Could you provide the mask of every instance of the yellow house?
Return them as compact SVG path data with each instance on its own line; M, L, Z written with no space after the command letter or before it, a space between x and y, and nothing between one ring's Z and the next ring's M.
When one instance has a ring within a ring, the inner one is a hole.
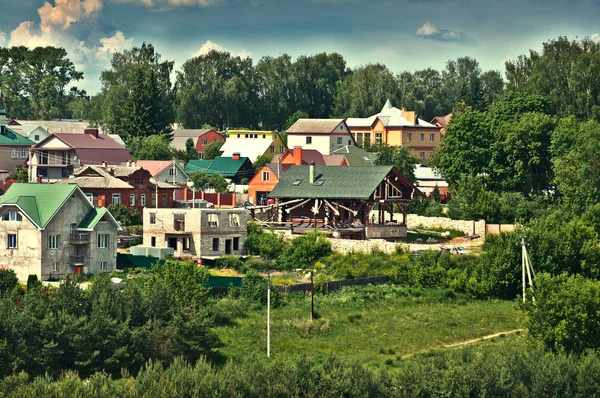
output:
M222 156L231 157L235 154L239 154L242 157L247 157L253 162L259 157L263 155L272 155L285 153L288 149L286 143L283 141L279 132L275 131L241 130L229 130L229 136L221 148Z
M345 121L359 146L375 146L381 144L386 144L392 146L409 146L422 163L426 164L435 147L439 145L441 137L440 127L419 119L416 112L395 108L388 99L380 113L367 118L350 118Z

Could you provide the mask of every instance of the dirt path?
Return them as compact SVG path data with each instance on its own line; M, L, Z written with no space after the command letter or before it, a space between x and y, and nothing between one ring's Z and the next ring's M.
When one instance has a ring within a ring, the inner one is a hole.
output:
M515 333L524 331L524 329L514 329L514 330L498 332L493 334L488 335L477 338L467 340L442 346L441 349L453 348L467 345L487 340L504 335L514 334ZM426 352L432 349L430 349L421 350L413 353L406 354L400 357L403 359L411 357L419 353ZM437 348L432 348L433 349Z

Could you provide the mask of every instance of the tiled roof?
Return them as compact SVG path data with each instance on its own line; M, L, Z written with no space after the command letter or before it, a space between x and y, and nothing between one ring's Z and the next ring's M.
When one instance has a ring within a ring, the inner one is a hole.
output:
M27 183L14 183L7 191L4 195L0 197L0 205L18 205L35 224L40 228L44 228L64 203L78 188L76 184L49 184Z
M337 199L368 199L392 169L392 166L357 167L345 166L314 166L314 181L323 180L322 184L309 183L309 172L310 166L293 166L281 176L278 183L271 192L270 196L276 198L314 198Z
M323 133L328 134L334 131L339 124L344 122L344 119L305 119L301 118L296 121L292 126L286 130L286 134L307 133Z

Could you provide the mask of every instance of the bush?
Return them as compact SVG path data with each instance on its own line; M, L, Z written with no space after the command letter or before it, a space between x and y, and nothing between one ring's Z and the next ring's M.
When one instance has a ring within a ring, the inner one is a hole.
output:
M0 296L4 296L4 295L12 292L12 290L16 287L18 283L18 279L15 272L12 270L4 269L0 269Z
M128 226L142 224L142 219L140 213L136 209L128 207L122 204L111 204L106 207L109 211L122 226Z
M293 239L277 259L277 263L280 269L287 270L298 268L305 269L312 268L317 260L331 254L331 244L323 234L316 230L294 239Z

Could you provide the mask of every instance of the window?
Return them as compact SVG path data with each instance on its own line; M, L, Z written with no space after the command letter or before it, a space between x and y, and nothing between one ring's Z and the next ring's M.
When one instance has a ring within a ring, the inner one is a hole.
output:
M18 159L19 157L19 148L17 148L13 147L12 149L11 147L11 159Z
M241 136L241 135L239 132L237 135L237 138L240 138Z
M376 133L375 136L375 143L377 144L381 144L382 142L382 133Z
M93 203L93 194L91 193L85 193L86 198L92 205Z
M407 142L411 142L412 140L412 133L407 133Z
M282 154L284 153L284 146L280 146L279 149L279 153Z
M16 211L9 211L9 212L3 215L2 217L3 221L22 221L22 216Z
M135 206L136 199L136 195L133 193L131 194L130 195L129 205L131 206Z
M266 134L263 134L262 137L264 139L266 139Z
M169 175L172 176L177 176L177 169L174 167L170 167L169 170Z
M238 227L240 226L240 222L239 215L237 214L229 214L229 226L232 227Z
M425 158L425 152L420 152L419 156L420 160L424 160Z
M239 250L239 237L234 237L233 240L233 250Z
M156 224L156 213L150 213L150 224Z
M258 138L258 134L254 134L254 137L255 139Z
M352 145L352 140L348 140L348 144L349 146Z
M156 237L152 236L154 237L151 237L151 247L156 247Z
M337 137L337 145L342 145L343 143L343 137Z
M11 249L17 249L17 234L8 234L7 245L8 248Z
M98 234L98 248L109 248L109 234Z
M301 179L296 179L292 184L293 186L297 186L300 185L303 180Z
M151 206L154 207L157 205L157 196L156 194L152 194L151 197Z
M189 251L190 249L190 238L183 238L182 241L182 250L185 251Z
M107 262L105 261L101 262L100 263L100 270L102 271L106 271L107 269Z
M306 137L306 144L312 144L312 137Z
M208 226L213 227L218 227L218 214L214 213L209 213L208 216Z
M270 146L270 153L273 154L275 153L275 148L274 146Z
M426 134L422 133L420 135L420 142L424 142L425 140L425 135Z
M36 142L40 140L40 136L38 135L34 135L34 141L36 141Z
M119 193L113 193L112 196L112 204L120 204L121 202L121 194Z
M60 235L49 235L48 240L48 249L59 249L60 247Z
M139 185L143 185L144 181L144 179L142 178L135 178L135 184Z
M54 272L58 272L60 269L60 263L58 262L54 262L52 266L52 271Z
M208 143L208 139L206 138L202 138L202 145L206 146Z
M163 206L165 206L166 207L168 203L168 198L167 194L163 194L162 197L162 202Z
M366 145L370 145L371 143L371 134L369 133L365 133L364 136L364 144Z
M262 180L263 182L270 181L270 172L266 171L263 171L262 174Z
M277 139L278 138L278 134L276 134L278 133L274 134L273 138L274 137L273 139Z
M213 238L212 243L212 251L216 252L217 251L219 250L219 238Z
M244 138L248 138L248 134L243 135L246 137Z
M144 207L146 206L146 194L141 194L140 197L140 205Z
M28 156L28 149L27 147L23 147L22 149L21 147L21 158L27 158Z
M363 142L363 134L361 133L357 133L355 139L358 146L362 146Z
M434 142L435 140L435 135L434 133L430 133L430 142Z

